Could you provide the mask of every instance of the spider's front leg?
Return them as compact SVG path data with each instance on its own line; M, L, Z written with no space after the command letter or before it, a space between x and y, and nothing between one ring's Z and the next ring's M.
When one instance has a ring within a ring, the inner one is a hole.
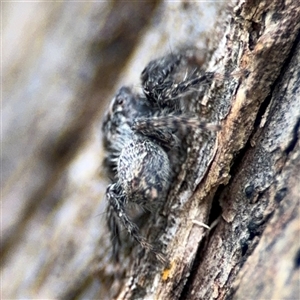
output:
M112 244L112 255L113 259L117 262L119 262L119 255L121 247L120 229L117 220L114 209L112 205L108 204L107 208L106 209L106 221L108 228L110 232Z
M141 235L138 227L131 221L126 212L125 207L126 203L126 199L124 194L119 183L115 183L108 186L107 190L106 195L108 202L108 212L112 212L108 214L108 224L109 228L112 232L112 240L116 240L113 244L113 252L114 256L118 261L118 248L120 245L120 236L119 238L120 231L117 224L118 224L117 219L122 223L124 227L132 238L145 249L149 250L155 254L161 261L165 263L167 261L164 257L157 249L147 242L145 238Z

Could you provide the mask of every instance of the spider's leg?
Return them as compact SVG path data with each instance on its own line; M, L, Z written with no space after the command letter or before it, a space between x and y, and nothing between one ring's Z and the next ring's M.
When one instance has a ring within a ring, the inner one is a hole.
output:
M165 91L162 97L166 100L171 99L168 101L171 101L177 98L183 94L187 93L190 91L188 90L194 91L193 88L197 88L201 85L206 85L210 84L215 76L215 72L207 72L203 73L195 72L188 76L188 78L177 84L173 84L170 88L170 89Z
M121 194L119 185L117 184L110 184L107 190L106 195L109 205L113 210L115 215L122 223L124 227L128 232L131 237L145 249L149 250L155 254L161 261L166 262L163 255L154 247L146 241L146 239L141 235L138 227L131 221L126 212L125 207L125 196Z
M214 123L208 123L197 118L193 118L186 116L181 116L169 115L167 116L160 116L148 118L140 118L134 121L131 127L135 131L144 135L150 138L155 139L166 148L171 148L178 144L178 139L174 133L179 130L184 131L187 129L216 131L220 129L220 126Z
M173 130L169 127L163 125L167 122L163 122L163 124L158 123L161 119L162 118L152 117L150 118L140 118L134 121L131 127L134 131L139 133L152 139L156 140L159 144L168 149L170 149L175 146L179 144L178 138L173 134Z
M144 93L148 99L153 104L159 104L162 92L172 86L172 74L178 66L182 60L183 56L179 54L170 54L155 60L152 60L146 67L143 71L141 75L141 79Z
M120 230L114 211L113 207L110 205L108 205L107 208L106 213L106 217L107 225L111 235L111 239L113 247L113 257L116 262L119 262L119 252L121 247Z
M196 91L201 85L206 85L210 84L215 76L215 72L201 72L197 66L193 71L191 69L187 70L186 73L181 80L178 80L178 72L180 64L186 66L187 61L189 60L189 56L186 52L182 54L170 54L150 62L143 71L141 75L141 79L144 93L152 106L162 108L168 108L174 111L178 105L179 98L184 94Z

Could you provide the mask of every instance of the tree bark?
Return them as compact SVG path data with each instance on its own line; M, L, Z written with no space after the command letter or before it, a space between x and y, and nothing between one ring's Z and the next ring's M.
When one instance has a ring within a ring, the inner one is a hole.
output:
M299 144L300 122L300 47L299 43L300 9L296 1L261 1L236 1L228 8L185 2L172 3L124 4L41 4L27 10L20 22L25 24L26 36L20 34L20 44L10 48L4 46L4 91L2 155L3 189L1 249L2 299L36 298L75 299L298 299L300 294L300 208L300 149ZM169 51L170 42L173 48L208 47L199 60L207 70L219 74L202 99L195 104L200 117L220 122L221 130L216 134L201 136L195 133L188 156L159 216L151 216L143 228L148 240L160 240L171 264L163 265L137 246L123 256L122 265L113 264L110 257L111 247L103 213L106 182L101 173L102 152L99 141L99 117L117 85L124 84L139 84L139 74L148 61ZM199 25L206 22L204 11L211 13L219 23L208 22L208 27L203 28ZM38 7L45 18L39 16L33 26L31 17ZM4 38L10 34L9 19L4 19ZM10 16L15 16L11 4L1 7ZM198 225L197 221L209 224L209 230ZM120 83L115 79L122 70ZM74 23L70 8L77 17ZM43 41L32 43L43 36Z

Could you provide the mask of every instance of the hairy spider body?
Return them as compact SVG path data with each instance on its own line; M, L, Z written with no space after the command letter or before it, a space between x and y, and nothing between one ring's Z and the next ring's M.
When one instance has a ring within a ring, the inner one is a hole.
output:
M178 164L182 163L183 144L184 136L187 129L196 129L217 130L218 126L198 119L187 112L184 101L187 95L194 92L199 85L210 83L213 77L213 73L200 73L199 68L191 68L188 63L188 55L175 55L171 54L156 60L151 61L146 67L141 75L143 94L134 93L130 87L122 87L112 101L106 113L102 127L104 146L107 152L104 164L113 182L107 188L106 196L108 201L107 214L107 223L112 235L114 259L119 260L119 252L121 245L120 224L126 229L132 238L144 248L153 251L159 259L164 261L163 255L141 235L139 229L130 218L126 210L127 204L136 204L152 212L156 211L166 199L172 180L178 170Z
M171 171L169 159L165 151L158 145L147 138L137 135L124 148L121 152L119 157L117 169L120 182L128 199L133 203L140 205L142 205L149 210L151 210L158 205L158 202L165 198L167 192L170 184Z

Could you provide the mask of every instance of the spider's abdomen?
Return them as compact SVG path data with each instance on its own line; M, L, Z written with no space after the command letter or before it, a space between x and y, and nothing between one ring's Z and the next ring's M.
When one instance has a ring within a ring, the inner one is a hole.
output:
M171 177L171 170L169 158L164 150L158 145L145 137L137 136L126 145L121 152L118 162L118 173L120 182L128 200L134 203L142 205L150 210L162 201L164 201L170 185Z

